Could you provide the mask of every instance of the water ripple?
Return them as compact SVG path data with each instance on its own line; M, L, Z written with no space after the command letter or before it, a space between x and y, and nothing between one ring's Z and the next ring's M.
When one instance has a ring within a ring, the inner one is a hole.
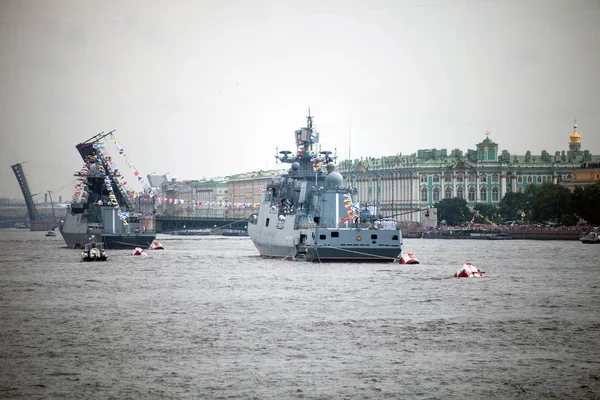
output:
M63 247L60 238L46 238L43 233L0 229L0 313L3 322L0 326L0 398L211 398L312 398L410 398L437 399L524 398L597 399L600 392L600 291L599 246L586 246L576 242L406 240L407 250L416 253L422 265L323 264L260 259L248 238L160 238L167 250L148 252L148 257L135 257L125 250L110 251L107 263L81 263L78 252ZM467 259L487 272L484 279L453 279L453 274Z

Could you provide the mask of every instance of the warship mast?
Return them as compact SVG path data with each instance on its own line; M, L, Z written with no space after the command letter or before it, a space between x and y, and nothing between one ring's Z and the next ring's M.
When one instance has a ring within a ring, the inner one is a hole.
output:
M125 189L115 175L108 173L110 167L99 149L95 149L93 145L114 132L116 130L113 130L107 133L102 132L83 142L75 146L77 149L84 162L89 161L90 155L103 160L102 164L107 177L110 179L113 189L115 188L118 190L114 190L117 200L120 205L125 205L125 208L131 211L135 210L135 205Z

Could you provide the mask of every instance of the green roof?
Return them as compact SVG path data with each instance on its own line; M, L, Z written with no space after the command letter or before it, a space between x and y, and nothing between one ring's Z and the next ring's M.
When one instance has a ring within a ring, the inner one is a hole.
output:
M493 142L489 137L487 137L478 145L496 145L497 147L497 143Z

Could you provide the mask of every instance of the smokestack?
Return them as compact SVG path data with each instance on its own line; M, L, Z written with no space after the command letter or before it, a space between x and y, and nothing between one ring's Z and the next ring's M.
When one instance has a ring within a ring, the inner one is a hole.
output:
M59 195L59 203L62 203L62 196Z
M48 201L48 194L46 193L44 194L45 198L44 203L47 203Z

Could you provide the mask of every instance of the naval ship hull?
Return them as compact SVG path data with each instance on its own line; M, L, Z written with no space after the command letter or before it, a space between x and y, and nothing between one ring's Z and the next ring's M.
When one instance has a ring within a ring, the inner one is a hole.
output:
M262 190L263 195L258 212L249 216L247 231L261 257L293 259L304 259L308 261L331 262L392 262L400 259L402 246L402 234L395 224L382 224L381 229L370 221L373 214L368 208L362 211L358 200L352 197L357 195L358 190L344 185L344 178L336 169L330 151L321 151L318 145L319 133L313 129L312 118L309 113L306 126L294 132L297 154L285 150L279 152L278 161L290 164L290 168L277 177Z
M314 228L312 224L304 224L308 229L296 229L297 225L294 216L290 216L284 221L278 221L273 225L248 223L248 232L260 255L264 258L281 258L291 260L303 259L315 262L336 262L379 263L393 262L398 260L401 254L401 246L402 240L399 231L393 230L369 230L361 228L342 228L338 227L326 228ZM258 217L260 222L266 219Z
M104 244L104 249L133 249L137 247L148 248L155 239L155 234L149 234L127 235L103 234L93 234L69 232L71 233L61 231L61 234L68 248L77 248L77 244L82 245L89 242L91 235L94 235L95 240Z
M284 225L279 227L280 233L273 230L262 229L254 224L248 224L248 233L260 255L265 258L273 258L294 259L299 251L294 242L299 243L300 231L294 230L292 225Z
M292 260L305 258L306 261L323 262L338 262L379 263L393 262L398 260L400 256L400 251L398 246L379 246L370 244L366 246L345 245L337 244L296 246L293 240L287 240L287 242L277 243L273 241L262 243L259 239L254 241L255 246L262 258L280 258ZM347 232L353 235L360 234L360 232Z
M59 230L68 248L75 248L88 242L93 235L96 241L103 243L105 249L133 249L136 247L148 248L154 240L157 234L148 232L140 232L139 224L135 223L129 224L129 231L134 233L128 233L117 215L116 211L113 207L101 206L100 218L97 218L92 222L82 213L74 212L69 208L64 220L59 224Z
M328 246L319 246L307 249L306 257L307 261L336 262L349 262L372 263L384 263L397 261L400 255L397 249L365 248L361 248L357 249L353 247L347 246L332 247Z
M101 237L102 241L107 249L133 249L137 247L147 248L151 245L155 238L154 234L121 235L109 234L102 234Z

